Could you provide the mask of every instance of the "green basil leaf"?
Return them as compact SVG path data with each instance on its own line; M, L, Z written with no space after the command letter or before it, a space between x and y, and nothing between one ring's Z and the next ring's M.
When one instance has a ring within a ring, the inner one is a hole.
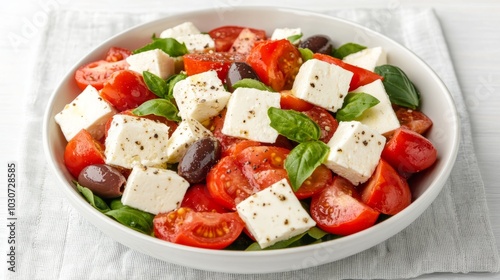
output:
M320 141L310 141L301 143L292 149L286 159L284 165L290 180L292 189L296 192L305 180L310 176L318 166L322 164L328 155L330 148L324 143Z
M260 90L267 91L275 92L272 88L257 80L249 78L246 78L242 79L233 84L233 88L235 89L240 87L247 88L252 88Z
M317 227L313 227L307 231L307 234L311 237L317 240L319 240L328 234L328 233L324 231Z
M149 115L154 114L152 115L162 116L170 120L179 122L182 119L178 115L178 109L173 103L168 100L164 99L152 99L145 102L138 107L132 111L133 114L138 116Z
M95 208L101 212L106 213L107 211L111 210L104 200L101 198L93 194L93 193L90 189L85 187L81 185L77 182L75 180L75 183L77 187L77 189L89 203L90 204Z
M113 218L120 223L128 227L143 233L148 234L148 235L152 233L153 225L153 221L154 215L145 212L140 210L125 206L124 207L106 212L105 214Z
M160 49L172 57L176 57L181 56L188 53L187 46L183 43L179 42L173 38L152 38L153 41L145 46L135 50L131 53L135 54L147 51L156 49Z
M167 83L163 79L156 75L148 71L143 71L143 75L144 81L146 84L149 90L159 97L164 98L167 92L168 88Z
M342 59L347 56L354 53L358 52L364 49L366 49L366 46L364 46L354 43L346 43L338 48L333 52L333 56L337 58Z
M310 49L306 48L298 48L298 49L301 54L302 59L304 62L310 59L312 59L314 54Z
M386 65L377 66L375 69L375 73L376 73L383 77L382 82L391 102L391 103L412 109L416 109L420 103L420 94L415 86L404 72L399 68L395 66L386 64Z
M173 75L169 77L166 81L168 89L167 90L165 98L169 99L172 98L173 98L173 90L176 83L187 78L187 75L183 73L178 73L180 74Z
M306 233L306 232L292 237L286 240L283 240L263 249L260 246L257 242L252 243L245 251L252 251L265 250L280 249L292 247L291 245L300 240Z
M301 38L302 38L303 34L301 33L302 34L298 34L287 37L287 40L291 42L292 44L294 43Z
M119 209L123 207L125 207L121 201L121 198L115 198L117 199L113 199L110 203L110 207L112 211L113 210Z
M268 110L268 115L271 121L270 125L282 135L293 141L301 143L307 141L318 140L321 134L321 131L319 125L304 114L293 110L285 110L277 108L271 107Z
M378 104L380 101L372 95L360 92L361 93L348 93L345 98L342 108L337 111L335 116L338 121L349 121L354 120L362 115L364 111Z

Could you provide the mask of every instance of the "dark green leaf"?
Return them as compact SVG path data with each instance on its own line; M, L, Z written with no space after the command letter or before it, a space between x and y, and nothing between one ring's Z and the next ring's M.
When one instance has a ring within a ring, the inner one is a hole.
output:
M321 239L322 238L328 234L328 233L324 231L317 227L313 227L307 231L308 235L317 240Z
M268 115L271 121L270 125L282 135L293 141L300 142L298 143L314 140L318 140L320 136L321 132L319 125L304 114L293 110L285 110L277 108L271 107L268 110Z
M280 241L270 246L263 249L260 246L257 242L251 244L245 251L253 251L264 250L281 249L291 247L291 245L302 238L306 233L302 233L302 234L297 235L286 240Z
M167 92L168 88L167 83L163 79L156 75L148 71L144 71L143 74L144 81L151 92L152 92L156 95L161 98L164 98Z
M168 99L173 98L173 90L176 83L187 78L187 75L183 73L178 73L180 74L173 75L169 77L166 81L168 89L165 97L166 98Z
M323 163L329 152L329 146L320 141L310 141L301 143L291 150L285 161L284 165L290 180L293 191L297 191L305 180L310 176L317 167Z
M364 111L378 104L380 101L372 95L359 92L361 93L348 93L345 98L342 108L336 112L336 119L339 121L349 121L354 120L362 115Z
M298 34L287 37L287 40L291 42L292 43L294 43L301 38L302 38L303 34L301 33L302 34Z
M152 222L154 217L154 215L126 206L113 210L109 211L104 214L112 217L120 223L128 227L138 231L149 235L152 231L153 226Z
M90 204L99 211L104 213L110 210L111 210L104 200L101 198L93 194L93 192L89 189L81 185L77 182L75 180L75 183L77 187L77 189L89 203Z
M377 66L375 69L375 73L376 73L383 77L382 82L391 102L391 103L412 109L416 109L420 103L420 95L414 84L410 80L404 72L399 68L395 66L386 64L386 65Z
M367 48L364 46L354 43L346 43L338 48L333 52L333 56L337 58L342 59L350 54L352 54L360 51Z
M257 80L249 78L246 78L242 79L233 84L233 88L235 89L240 87L247 88L252 88L264 91L268 91L275 92L272 88Z
M298 49L301 54L302 59L304 62L310 59L312 59L314 54L310 49L306 48L298 48Z
M132 111L133 114L138 116L149 115L154 114L152 115L162 116L170 120L175 121L181 121L181 119L178 115L178 109L173 103L168 100L164 99L153 99L145 102L138 107Z
M176 40L172 38L153 38L153 41L149 44L133 51L133 55L134 54L156 49L160 49L172 57L176 57L181 56L188 53L187 47L184 43L180 43Z
M124 207L123 203L121 202L121 198L115 198L117 199L113 199L110 203L110 207L113 211L114 210Z

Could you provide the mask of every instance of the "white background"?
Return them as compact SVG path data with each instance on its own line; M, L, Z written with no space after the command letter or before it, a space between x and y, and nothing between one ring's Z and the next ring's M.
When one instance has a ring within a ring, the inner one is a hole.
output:
M19 0L15 1L3 1L0 13L0 95L2 116L0 120L0 213L6 213L6 186L7 162L20 160L20 141L23 130L23 101L27 94L35 53L36 40L42 31L48 8L60 9L111 10L140 12L163 11L174 12L193 9L225 7L241 5L272 6L285 6L315 11L338 8L388 8L396 3L404 7L430 7L434 8L441 23L454 65L459 83L467 103L472 124L473 139L481 172L486 188L487 201L494 232L497 240L497 248L500 248L500 185L497 180L500 169L500 7L500 1L468 1L422 0L418 1L344 0L339 1L301 0L286 1L258 0L247 1L239 0L154 1L120 0L121 1L100 0L72 1L68 0ZM440 279L467 279L471 276L457 275L435 275ZM6 242L4 226L0 226L0 248L4 248ZM481 279L499 279L500 275L474 275ZM0 225L4 224L5 218L1 215ZM22 166L18 168L36 168L36 166ZM0 269L4 269L4 261L1 261ZM23 39L17 41L11 38Z

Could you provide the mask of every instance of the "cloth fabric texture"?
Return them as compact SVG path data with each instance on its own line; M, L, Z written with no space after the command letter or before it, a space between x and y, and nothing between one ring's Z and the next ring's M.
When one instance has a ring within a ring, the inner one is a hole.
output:
M458 157L450 177L439 196L417 220L397 235L378 245L355 255L332 263L297 271L256 275L243 275L208 272L171 264L129 249L104 234L81 216L58 190L60 184L49 169L42 148L41 129L42 117L49 97L61 78L76 61L106 39L133 26L167 15L160 13L143 14L125 13L94 13L83 11L64 10L52 13L40 39L30 91L26 100L26 121L21 162L18 244L18 271L7 275L13 279L254 279L375 279L403 279L436 272L466 273L471 272L499 272L500 260L488 216L483 183L479 171L472 142L469 118L437 16L431 9L396 9L374 9L331 10L323 13L354 21L383 33L408 47L432 67L446 84L452 94L461 117L462 135Z

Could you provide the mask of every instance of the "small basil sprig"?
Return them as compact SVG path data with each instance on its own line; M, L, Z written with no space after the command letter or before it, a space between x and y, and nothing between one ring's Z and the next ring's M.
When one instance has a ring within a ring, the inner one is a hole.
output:
M304 62L313 58L314 53L309 49L307 48L298 48L299 51L301 55L302 59Z
M235 89L240 87L245 88L252 88L265 91L275 92L272 88L257 80L249 78L244 78L234 83L232 86Z
M148 71L143 71L143 78L149 90L155 94L157 96L161 98L164 98L168 90L168 86L167 82L160 77Z
M111 210L104 200L101 198L93 194L93 192L89 189L81 185L77 182L75 180L74 184L75 182L77 189L89 203L91 205L96 209L103 213L107 212L107 211Z
M367 48L366 46L361 45L354 43L347 43L342 45L333 52L333 56L337 58L342 59L347 56L354 53L358 52Z
M319 139L321 132L319 125L304 114L293 110L285 110L273 107L268 108L268 115L271 121L270 126L274 128L278 133L286 137L291 140L299 143L308 141L317 140Z
M155 49L159 49L163 51L172 57L178 57L188 53L187 47L186 47L185 43L179 43L176 39L172 38L159 38L153 37L152 42L140 48L133 51L132 53L135 54Z
M291 36L288 36L287 39L289 41L293 44L298 41L298 40L302 38L303 34L301 32L300 34L296 34Z
M416 109L420 103L420 94L415 86L404 72L398 67L391 65L385 64L387 65L383 65L375 67L375 73L383 77L382 82L391 102L391 103L412 109Z
M349 121L354 120L361 116L363 112L372 107L378 104L380 101L372 95L360 92L358 93L348 93L345 98L343 104L342 108L336 112L336 119L339 121Z
M176 83L187 78L187 75L183 73L179 73L171 76L166 80L167 86L167 90L165 94L165 98L169 99L173 98L173 90Z
M161 116L173 121L179 122L182 120L178 115L178 110L176 106L171 102L166 99L157 98L159 99L152 99L145 102L138 107L133 110L132 113L137 116L151 115Z

